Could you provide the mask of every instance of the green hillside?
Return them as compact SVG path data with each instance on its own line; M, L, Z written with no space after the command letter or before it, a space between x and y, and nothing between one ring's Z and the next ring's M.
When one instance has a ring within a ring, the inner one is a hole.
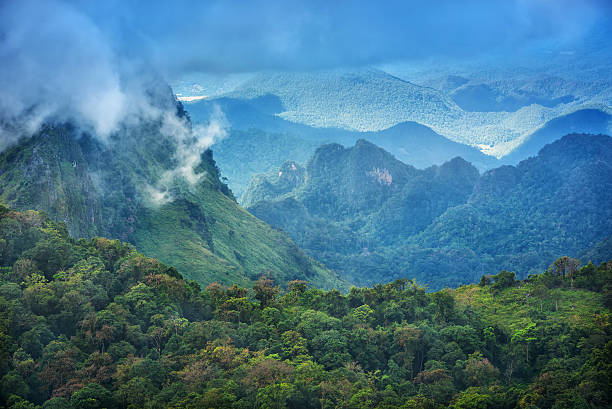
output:
M252 289L211 284L203 292L197 283L184 280L177 270L138 253L132 245L102 238L74 240L63 225L38 212L16 212L0 206L0 406L10 409L153 408L427 408L431 409L502 408L608 408L612 402L610 391L612 359L611 323L612 289L612 263L579 267L575 259L561 258L542 274L517 282L513 273L503 271L494 276L484 276L479 284L429 293L409 279L369 288L352 288L348 294L311 288L303 281L294 281L279 289L269 277L262 277Z
M36 135L0 153L0 201L16 209L34 209L47 212L54 220L65 222L71 234L80 237L106 236L131 242L142 252L178 267L186 277L205 285L213 281L246 285L267 271L281 283L300 278L322 288L346 288L346 283L338 279L335 274L306 256L286 235L273 229L238 206L230 190L219 178L219 172L210 151L203 152L194 171L198 181L190 183L180 176L165 182L164 176L180 166L175 138L163 132L161 123L140 121L138 125L124 128L113 135L107 144L81 133L68 124L43 127ZM168 199L157 203L151 191L162 183L167 190ZM180 105L176 117L186 118Z

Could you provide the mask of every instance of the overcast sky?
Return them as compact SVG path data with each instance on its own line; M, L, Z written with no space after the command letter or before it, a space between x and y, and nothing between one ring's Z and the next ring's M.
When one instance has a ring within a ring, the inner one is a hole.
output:
M471 57L482 53L499 52L509 55L539 44L570 44L581 41L595 26L609 24L612 7L610 1L570 0L478 0L328 1L259 0L241 1L117 1L74 2L97 24L118 50L133 55L137 53L154 59L157 66L166 70L196 70L230 72L266 69L305 69L377 64L432 56Z
M604 28L604 39L609 43L612 9L611 1L581 0L494 0L316 1L272 0L140 1L2 0L0 5L0 112L3 117L21 118L26 113L39 122L50 116L79 120L102 135L112 132L143 92L142 81L150 71L172 79L189 72L235 73L263 70L302 70L373 65L431 57L472 58L494 53L508 58L541 47L580 47L592 33Z

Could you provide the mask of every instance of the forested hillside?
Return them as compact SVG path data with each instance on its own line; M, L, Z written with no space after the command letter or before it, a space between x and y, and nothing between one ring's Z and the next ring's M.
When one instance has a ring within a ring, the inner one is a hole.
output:
M521 278L545 269L549 260L568 254L576 257L591 253L599 263L611 252L608 239L612 230L612 168L609 159L612 154L612 138L602 135L568 135L542 149L536 157L523 161L517 166L503 166L479 175L475 167L460 158L423 170L416 169L397 160L390 154L365 140L348 149L334 143L319 148L303 170L298 164L293 171L285 166L278 173L254 178L242 198L253 214L274 226L289 232L298 245L355 283L368 285L408 276L437 289L474 282L480 275L506 269L516 271Z
M34 209L47 212L54 220L65 222L70 232L77 237L91 238L96 235L120 239L134 244L140 251L179 268L185 276L204 285L214 281L230 284L250 285L261 273L268 271L280 282L301 278L323 288L347 286L323 266L309 258L286 235L276 231L247 212L238 205L227 185L220 180L219 170L210 151L197 146L188 116L166 86L156 102L168 113L160 119L134 119L104 141L94 137L69 124L43 126L40 131L0 153L0 201L20 210ZM211 138L206 127L198 137L203 141Z
M196 282L184 280L177 270L138 253L131 245L101 238L76 240L69 237L65 227L36 212L16 212L0 206L0 404L9 409L154 408L509 408L607 408L612 402L610 392L612 357L610 310L612 303L612 264L578 266L575 259L561 258L542 274L517 282L513 273L503 271L493 276L484 276L479 284L431 293L408 279L368 288L352 288L348 294L311 288L303 281L294 281L281 289L268 277L262 277L252 289L211 284L203 292Z

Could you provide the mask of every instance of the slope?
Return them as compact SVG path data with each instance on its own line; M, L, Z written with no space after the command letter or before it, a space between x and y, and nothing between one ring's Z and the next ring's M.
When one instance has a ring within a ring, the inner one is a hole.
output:
M612 169L608 159L612 151L611 138L603 135L569 135L544 148L537 157L522 162L517 167L505 166L494 169L480 176L474 167L458 157L440 166L419 170L403 164L381 149L365 141L358 142L355 147L346 149L339 145L325 145L318 150L306 167L306 175L294 179L297 183L288 183L290 176L285 169L281 175L254 178L244 197L250 211L258 217L290 233L299 245L315 257L358 283L371 284L405 276L414 277L435 289L475 281L482 274L503 269L515 270L522 277L546 267L542 262L565 254L579 256L593 248L587 255L598 256L592 261L599 262L605 256L606 240L612 231Z
M254 178L244 195L245 203L253 214L275 226L289 232L299 245L317 258L341 272L345 277L358 283L370 283L386 281L401 275L416 276L423 281L426 277L418 272L408 271L402 262L389 253L398 251L403 240L427 227L433 220L449 208L464 203L470 195L478 177L478 170L458 157L442 165L420 170L403 163L384 150L364 140L359 140L353 148L345 148L337 144L324 145L315 152L305 170L288 162L278 173ZM439 277L438 284L447 283L447 276Z
M28 139L0 154L0 200L17 209L31 208L48 212L53 219L66 222L71 233L79 237L103 235L128 241L147 254L180 268L185 276L205 285L213 281L247 284L267 271L280 282L295 279L304 279L322 287L341 287L345 285L331 272L302 253L288 237L255 218L237 205L227 186L220 182L218 170L209 150L204 153L194 171L196 181L192 183L181 177L175 177L168 181L165 175L175 175L180 166L177 155L177 142L161 130L163 126L155 121L121 129L107 145L68 125L49 125ZM168 190L161 199L155 195L161 180ZM184 115L179 106L178 116Z
M595 109L583 109L554 119L550 121L530 135L515 149L501 159L504 164L516 164L522 160L535 155L547 144L551 143L569 133L609 134L612 124L612 115L601 110Z
M523 161L517 167L505 166L489 171L481 177L467 203L449 210L437 219L420 234L411 239L411 243L421 247L435 249L453 249L468 254L473 263L480 263L483 269L512 269L524 276L544 268L540 257L547 256L550 260L564 254L578 256L609 236L612 229L612 169L609 158L612 153L612 138L602 135L582 135L572 134L544 147L536 157Z
M252 289L214 285L203 290L194 282L185 280L177 270L139 253L129 244L107 239L77 240L69 236L64 226L35 211L19 212L0 207L0 405L7 408L102 408L151 407L184 409L197 407L300 408L342 407L353 408L515 408L528 401L540 408L609 408L612 398L610 391L612 350L610 317L612 262L569 269L553 268L520 282L508 271L484 278L480 284L431 293L406 278L370 288L354 288L347 294L310 288L302 282L293 282L285 289L264 278ZM574 261L566 258L555 261L553 266Z
M215 157L223 175L228 178L227 182L242 204L241 197L250 179L257 174L276 171L287 158L304 165L318 146L324 143L334 142L350 146L360 139L367 139L384 148L405 163L410 164L418 168L426 168L433 165L439 165L457 156L461 156L472 163L482 172L500 164L496 158L484 154L477 149L448 139L427 127L414 122L405 122L380 131L370 132L360 132L334 128L319 128L288 121L276 115L284 110L284 106L278 97L269 94L251 99L216 98L186 103L186 108L195 123L206 122L216 107L222 110L231 128L227 137L217 143L215 147Z

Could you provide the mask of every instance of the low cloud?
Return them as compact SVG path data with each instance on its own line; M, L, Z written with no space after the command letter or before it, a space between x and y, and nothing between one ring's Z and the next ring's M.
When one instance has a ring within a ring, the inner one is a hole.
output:
M195 171L205 150L226 134L226 122L221 111L217 109L207 125L192 126L187 120L176 115L176 102L159 70L145 53L132 53L123 47L127 39L116 37L121 30L113 31L106 19L98 19L86 13L81 4L53 0L0 2L0 111L0 152L21 139L32 135L45 123L72 123L82 132L87 132L105 144L110 144L115 136L130 137L130 128L153 122L161 124L160 131L162 135L175 141L175 168L165 172L157 184L146 188L155 204L173 200L168 188L176 178L182 178L190 184L196 183L202 176Z
M209 121L206 125L200 124L192 127L185 119L169 114L164 116L161 133L177 141L177 148L174 156L179 166L165 172L155 186L150 185L145 188L150 196L151 202L155 207L173 201L172 186L177 179L185 180L189 185L195 185L206 173L196 173L196 169L200 162L202 154L215 143L227 136L228 123L220 108L216 105Z
M5 146L12 122L21 123L12 127L12 140L21 135L15 135L14 131L28 132L49 118L58 121L74 121L104 140L115 130L125 114L128 98L122 89L120 72L112 49L99 28L86 16L64 3L47 1L4 1L0 13L0 112L6 124L3 128Z

